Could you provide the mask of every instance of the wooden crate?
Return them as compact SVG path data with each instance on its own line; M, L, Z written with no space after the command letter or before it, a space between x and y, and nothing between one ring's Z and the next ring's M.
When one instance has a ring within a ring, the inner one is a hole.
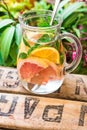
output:
M65 79L63 84L59 90L52 94L42 96L38 95L34 95L26 91L23 87L20 82L17 74L17 70L13 68L10 68L0 67L0 124L1 130L3 129L7 129L8 127L8 130L12 129L25 130L87 130L87 76L70 74L66 75Z

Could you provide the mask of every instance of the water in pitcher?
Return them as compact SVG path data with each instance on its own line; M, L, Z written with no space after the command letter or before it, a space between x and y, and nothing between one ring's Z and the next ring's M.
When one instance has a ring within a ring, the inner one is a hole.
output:
M23 35L23 41L20 46L18 58L18 64L17 66L20 79L22 84L27 90L37 94L46 94L51 93L55 91L60 87L63 82L64 76L64 68L65 54L65 50L61 42L58 38L58 34L57 29L53 28L50 29L50 15L48 18L47 16L41 17L35 17L35 15L30 18L31 19L26 20L26 24L29 24L29 30L25 30L24 28ZM57 21L55 20L54 20L53 24L55 27ZM40 26L40 31L39 29ZM33 30L32 28L33 26ZM34 28L35 26L35 30ZM46 27L46 31L45 29Z
M58 43L58 41L54 41L54 42L47 44L47 43L42 46L42 44L38 44L38 47L35 47L30 53L30 46L29 48L25 45L26 51L27 49L29 54L28 58L26 58L22 60L23 64L21 68L20 69L22 85L28 90L29 90L37 94L44 94L51 93L59 88L63 82L64 72L64 54L64 50L62 43ZM29 43L33 43L34 45L33 41L30 41L29 39ZM59 44L58 46L54 44ZM59 50L58 48L59 45ZM22 54L21 52L20 55Z

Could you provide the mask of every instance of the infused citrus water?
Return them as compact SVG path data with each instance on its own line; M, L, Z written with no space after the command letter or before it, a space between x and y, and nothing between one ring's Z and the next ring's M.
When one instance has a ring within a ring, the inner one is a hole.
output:
M78 38L72 34L70 33L61 33L61 28L62 18L58 15L60 14L56 14L53 22L51 26L50 24L52 13L52 11L48 10L31 10L31 11L23 13L19 18L19 21L22 28L23 38L23 39L20 45L17 61L17 66L19 77L23 87L29 91L33 93L40 94L48 94L58 90L63 82L65 76L65 72L68 73L72 72L77 67L80 62L82 54L82 49L81 44ZM71 59L69 56L70 62L67 61L66 55L69 50L69 45L71 51L74 47L75 56L73 61L72 59L72 55L70 52L71 56ZM63 45L62 43L63 41ZM71 47L72 45L72 49Z
M23 86L28 90L34 93L39 94L44 94L51 93L57 90L61 85L63 81L64 77L64 67L65 55L65 51L61 41L59 38L59 33L56 24L58 23L56 18L53 23L53 27L50 26L50 23L51 15L46 16L44 15L38 16L41 15L37 13L37 15L33 13L32 12L32 17L31 15L26 19L25 20L26 30L24 27L23 30L23 40L20 45L17 62L17 67L19 76Z
M46 42L41 42L41 38L42 40L43 41L45 40L43 39L49 38L49 34L32 34L32 35L31 39L25 39L27 38L23 37L23 41L21 43L19 51L18 59L17 63L19 64L17 66L19 75L23 85L29 90L35 93L40 93L42 94L49 93L50 90L50 93L54 91L55 88L55 91L60 87L63 81L64 63L65 55L64 51L64 47L63 47L62 43L57 40L55 40L49 43L49 42L44 43ZM29 33L29 38L30 38L30 34ZM36 40L36 43L33 42ZM35 40L30 40L33 39Z

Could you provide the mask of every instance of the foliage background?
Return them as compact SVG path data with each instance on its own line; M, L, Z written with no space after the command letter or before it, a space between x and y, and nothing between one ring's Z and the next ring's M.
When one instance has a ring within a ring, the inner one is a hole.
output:
M0 65L5 66L9 66L16 67L17 56L20 43L21 42L22 34L19 22L17 17L25 11L32 9L48 9L52 10L54 5L49 3L45 0L0 0ZM78 67L77 68L73 73L82 74L87 74L87 6L85 2L77 2L73 0L62 0L59 6L59 8L58 13L62 15L63 19L63 21L61 31L64 32L70 32L74 34L80 39L83 49L83 53L81 61ZM69 59L69 54L68 52L67 58ZM72 54L73 56L73 52L72 50ZM50 1L53 2L52 0Z

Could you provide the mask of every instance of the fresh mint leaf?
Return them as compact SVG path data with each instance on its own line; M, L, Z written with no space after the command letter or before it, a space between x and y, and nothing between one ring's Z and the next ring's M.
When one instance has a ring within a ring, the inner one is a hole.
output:
M50 23L48 19L46 18L39 18L41 19L37 20L37 26L40 27L49 27L50 26L49 22Z
M35 45L31 47L28 51L28 55L35 49L39 47L41 45L39 44L35 44Z
M60 56L60 63L63 64L64 63L64 59L65 57L63 56L66 56L62 53Z
M57 41L55 41L55 45L54 43L56 49L59 50L60 48L60 43Z
M19 58L23 59L27 58L27 54L23 52L19 54Z
M45 42L43 43L47 42L50 42L51 40L50 36L48 34L44 34L39 40L38 38L38 42Z
M40 27L50 27L51 16L50 18L50 16L46 16L46 17L38 19L37 22L37 26ZM58 23L57 19L56 21L55 19L53 22L53 25L57 25Z
M23 38L23 41L26 46L31 47L28 42L27 42L25 38Z

